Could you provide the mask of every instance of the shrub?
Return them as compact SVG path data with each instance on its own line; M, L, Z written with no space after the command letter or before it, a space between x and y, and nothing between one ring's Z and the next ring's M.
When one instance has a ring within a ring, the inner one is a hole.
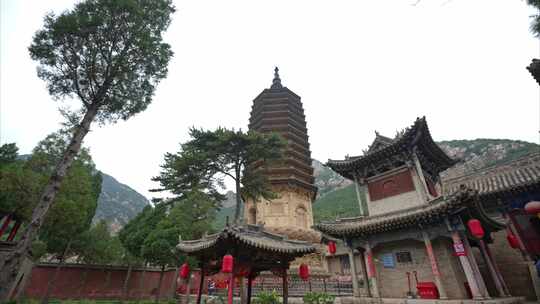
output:
M309 292L305 294L303 298L303 302L306 304L333 304L334 302L335 297L325 293Z
M281 304L280 296L278 294L274 289L272 292L262 292L258 293L256 297L253 301L256 304Z

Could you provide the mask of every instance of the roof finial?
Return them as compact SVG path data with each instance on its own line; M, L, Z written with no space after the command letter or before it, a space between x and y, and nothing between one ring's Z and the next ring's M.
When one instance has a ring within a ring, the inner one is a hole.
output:
M271 89L280 89L282 88L280 76L279 78L279 68L276 66L274 70L274 76L273 83L271 87Z

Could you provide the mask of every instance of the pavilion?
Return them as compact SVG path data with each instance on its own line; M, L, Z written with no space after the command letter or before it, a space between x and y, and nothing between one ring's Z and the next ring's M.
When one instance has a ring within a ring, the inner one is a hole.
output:
M176 248L181 252L198 259L201 275L196 304L200 304L204 281L204 277L220 272L222 258L228 254L234 256L234 268L230 276L229 282L233 281L234 277L247 277L248 281L247 288L247 303L250 304L252 282L262 271L270 271L283 279L283 304L287 304L288 294L287 274L291 261L299 257L316 252L316 248L310 243L304 241L290 240L286 237L265 231L263 226L252 225L232 226L227 225L224 229L215 234L209 235L197 240L180 241Z

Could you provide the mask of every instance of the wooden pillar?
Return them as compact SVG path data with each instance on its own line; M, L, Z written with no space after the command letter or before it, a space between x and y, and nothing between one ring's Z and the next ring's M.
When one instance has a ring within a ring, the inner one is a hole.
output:
M465 235L462 239L465 247L464 248L472 268L474 274L476 278L481 295L487 299L491 298L490 296L484 280L482 276L475 258L473 252L472 247L471 247L467 237Z
M13 241L21 224L21 221L15 221L15 223L11 230L9 235L7 239L7 241Z
M371 294L369 286L367 273L365 260L365 256L364 251L362 251L360 252L361 256L361 260L362 262L360 263L362 270L363 280L363 284L365 292L365 296L370 297L371 297Z
M528 254L523 241L515 226L513 221L510 216L506 213L504 213L503 216L505 218L506 222L507 229L516 237L518 241L519 249L521 252L524 261L532 261L531 257Z
M353 296L358 297L360 296L360 293L358 281L358 276L357 272L356 261L354 255L354 248L350 247L347 248L349 248L349 252L348 253L351 269L351 276L353 288Z
M448 299L448 297L444 287L441 280L441 277L437 261L435 255L433 251L432 244L428 234L424 231L422 233L423 239L425 244L428 257L430 261L432 272L434 277L435 283L437 286L440 298L441 299Z
M287 269L286 267L283 271L283 278L282 282L283 294L282 293L283 300L282 304L288 304L288 286L287 273Z
M422 189L423 195L426 200L430 200L432 198L428 188L427 185L424 174L421 165L415 150L412 155L413 160L416 171L421 183L422 183Z
M479 291L479 287L478 282L474 273L472 267L466 254L465 246L460 237L458 232L454 229L451 233L452 241L453 241L454 249L458 255L461 264L465 274L468 283L470 287L473 299L482 299L484 298Z
M367 210L364 210L364 207L362 203L361 195L359 187L360 187L359 181L356 173L354 173L354 179L356 195L360 213L360 216L364 216L367 215Z
M505 292L503 288L500 280L496 272L491 260L488 256L486 250L486 245L483 240L479 240L479 243L480 251L488 269L492 279L498 292L499 296L504 297L506 296Z
M495 272L495 273L498 277L506 296L510 296L510 292L505 281L499 268L491 252L490 248L488 244L485 244L485 250L487 254L487 256L490 260L494 268Z
M380 296L377 279L376 276L376 270L373 258L372 250L370 245L369 242L366 242L365 249L365 260L367 271L368 282L370 291L371 291L371 295L376 298L379 298Z
M247 285L248 283L247 290L247 298L246 302L247 304L251 304L252 290L253 274L250 273L248 276L248 280Z
M199 288L198 290L196 304L200 304L201 303L202 293L204 286L204 278L205 280L204 272L204 268L201 264L200 271L200 277Z

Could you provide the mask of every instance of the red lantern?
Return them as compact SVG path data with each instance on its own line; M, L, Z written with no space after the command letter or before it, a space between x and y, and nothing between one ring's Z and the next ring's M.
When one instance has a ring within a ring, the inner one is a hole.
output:
M472 236L477 239L482 239L484 236L484 231L480 221L476 219L472 219L468 221L467 225Z
M299 268L299 275L301 279L305 281L308 280L309 276L309 269L308 265L305 264L301 264Z
M181 266L180 271L180 277L183 279L187 279L189 275L190 271L189 265L186 263L185 263Z
M538 215L536 214L540 213L540 201L532 201L528 203L527 203L524 208L527 214L534 215Z
M507 240L511 248L518 249L519 247L519 243L517 238L513 233L509 232L508 232L507 236Z
M336 246L335 242L331 241L330 241L327 246L328 246L328 250L331 255L332 253L332 255L336 253Z
M224 273L232 273L233 269L233 256L229 254L228 254L223 257L223 258L221 271Z

